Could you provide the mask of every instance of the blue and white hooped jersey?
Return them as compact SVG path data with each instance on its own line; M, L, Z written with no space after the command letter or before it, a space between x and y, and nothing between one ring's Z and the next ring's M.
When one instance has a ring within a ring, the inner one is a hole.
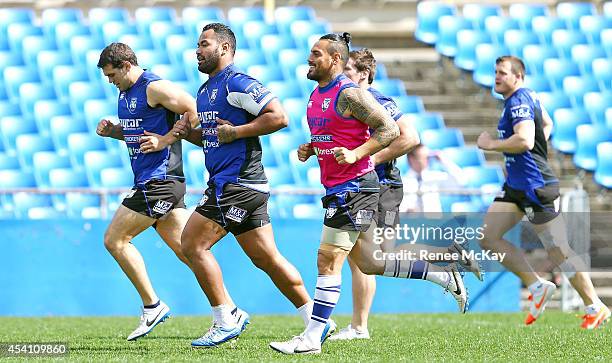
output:
M401 186L403 185L399 169L395 165L397 161L393 160L385 163L376 165L375 169L381 184ZM368 90L374 97L386 110L393 119L397 122L403 115L403 114L393 99L384 95L374 88L370 87ZM370 130L371 134L374 130Z
M214 76L209 78L200 88L197 95L197 108L198 116L202 129L203 150L205 154L205 164L210 177L207 185L216 187L217 195L222 194L223 186L227 183L235 183L264 192L269 192L269 187L261 161L262 149L259 137L254 137L238 139L230 143L219 144L217 134L217 118L229 121L236 126L247 124L256 118L270 101L276 97L258 81L237 69L235 65L231 64Z
M177 142L160 151L146 154L140 152L140 137L144 135L144 130L161 135L167 134L172 128L176 119L174 113L160 106L154 108L149 106L146 92L148 85L152 82L162 79L151 72L145 71L129 89L120 92L118 98L118 116L130 157L131 165L134 175L134 185L142 185L151 179L160 179L175 178L179 180L185 180L182 168L182 159L181 142Z
M514 126L521 122L535 122L535 140L533 149L518 154L504 153L507 172L507 178L506 183L512 188L520 190L531 190L552 183L559 183L547 162L547 142L543 130L543 109L534 91L524 88L520 88L504 101L504 107L497 130L499 139L506 139L514 135Z

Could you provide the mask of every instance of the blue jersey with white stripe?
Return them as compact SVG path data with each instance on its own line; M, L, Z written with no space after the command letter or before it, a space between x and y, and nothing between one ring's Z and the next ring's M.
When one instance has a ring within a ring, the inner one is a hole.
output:
M375 169L381 184L401 186L403 185L399 169L395 165L397 160L393 160L388 162L376 165ZM403 115L403 114L393 99L384 95L374 88L370 87L368 90L374 97L387 111L392 118L397 122Z
M175 114L163 107L149 107L146 91L149 84L161 78L151 72L145 71L129 89L120 92L118 98L118 118L123 130L124 139L126 143L130 157L131 165L134 175L134 185L141 185L152 179L160 179L175 178L184 181L184 176L182 168L182 160L181 143L177 142L166 148L157 152L147 153L140 153L140 137L144 135L144 130L161 135L167 134L172 128L175 121Z
M537 95L531 90L524 88L520 88L505 100L504 107L498 126L498 139L506 139L514 135L514 126L522 122L530 122L535 123L535 140L533 149L518 154L504 153L507 176L506 183L512 188L520 190L530 190L541 187L550 183L559 183L547 162L547 142L543 130L543 110Z
M198 116L202 129L203 150L205 154L205 164L210 177L207 185L216 187L217 193L221 193L226 183L235 183L268 193L269 187L261 161L262 153L262 148L258 137L254 137L238 139L230 143L220 144L217 135L217 118L229 121L236 126L247 124L257 117L265 107L275 96L258 81L238 70L232 63L214 76L208 79L200 88L197 95L197 108Z

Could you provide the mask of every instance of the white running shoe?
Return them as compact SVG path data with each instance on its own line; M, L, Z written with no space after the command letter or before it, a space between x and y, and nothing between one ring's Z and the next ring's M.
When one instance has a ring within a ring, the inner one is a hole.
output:
M529 298L531 300L530 309L529 313L525 320L525 324L529 325L535 322L538 317L545 311L545 307L548 302L552 297L556 289L556 285L554 283L547 281L543 281L537 286L536 290L532 292Z
M284 342L271 342L270 347L275 350L284 354L317 354L321 353L321 346L320 342L311 342L306 338L304 334L294 337L288 341Z
M484 273L481 268L479 261L475 259L471 259L467 258L467 250L460 244L455 242L447 249L451 253L457 253L460 257L458 261L459 265L465 270L474 274L478 279L478 280L483 281ZM466 253L463 252L466 251Z
M350 323L346 328L341 329L338 333L331 336L328 340L343 340L364 339L370 339L369 331L367 329L363 332L357 330L353 328Z
M462 277L460 272L459 272L455 263L447 265L449 269L447 271L450 275L449 281L445 289L450 292L457 302L459 309L460 313L466 313L468 306L468 294L467 290L464 285Z
M141 316L139 325L127 338L128 341L133 341L137 339L145 336L151 332L155 326L165 321L169 317L169 313L170 309L164 302L160 301L159 305L156 307L151 309L147 309L143 308L143 312Z

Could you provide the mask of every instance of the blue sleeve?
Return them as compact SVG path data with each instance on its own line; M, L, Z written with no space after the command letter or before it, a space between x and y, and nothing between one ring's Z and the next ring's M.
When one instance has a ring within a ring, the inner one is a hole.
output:
M374 88L369 88L370 92L377 101L378 103L382 105L393 119L397 122L403 115L403 114L393 99L382 94Z
M521 94L517 94L509 100L506 106L506 112L511 122L512 126L524 121L534 121L535 117L535 108L533 100L525 95Z
M258 81L247 75L238 73L228 81L228 102L234 106L245 110L254 116L258 116L263 108L275 97L271 92Z

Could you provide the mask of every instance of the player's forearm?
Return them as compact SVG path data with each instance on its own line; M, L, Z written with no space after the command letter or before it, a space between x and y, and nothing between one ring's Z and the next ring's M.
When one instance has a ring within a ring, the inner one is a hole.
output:
M113 125L113 127L109 136L109 137L120 140L124 140L123 129L121 125Z
M493 140L491 144L490 150L491 150L513 154L518 154L523 153L532 149L533 147L533 143L531 143L525 138L518 134L513 134L510 138L502 140L501 139Z
M201 128L197 128L195 129L190 129L189 133L184 139L189 142L193 144L201 147L203 146L202 137L202 130Z
M375 160L376 164L381 164L395 159L409 152L414 147L419 144L420 140L416 129L401 119L398 123L400 134L395 140L393 140L390 145L375 154Z
M267 112L262 114L249 123L235 127L236 135L236 139L254 137L269 134L288 126L288 118L284 113L278 112Z
M367 156L373 155L377 153L386 147L376 140L377 139L370 138L363 144L353 150L355 153L357 160L359 160Z

